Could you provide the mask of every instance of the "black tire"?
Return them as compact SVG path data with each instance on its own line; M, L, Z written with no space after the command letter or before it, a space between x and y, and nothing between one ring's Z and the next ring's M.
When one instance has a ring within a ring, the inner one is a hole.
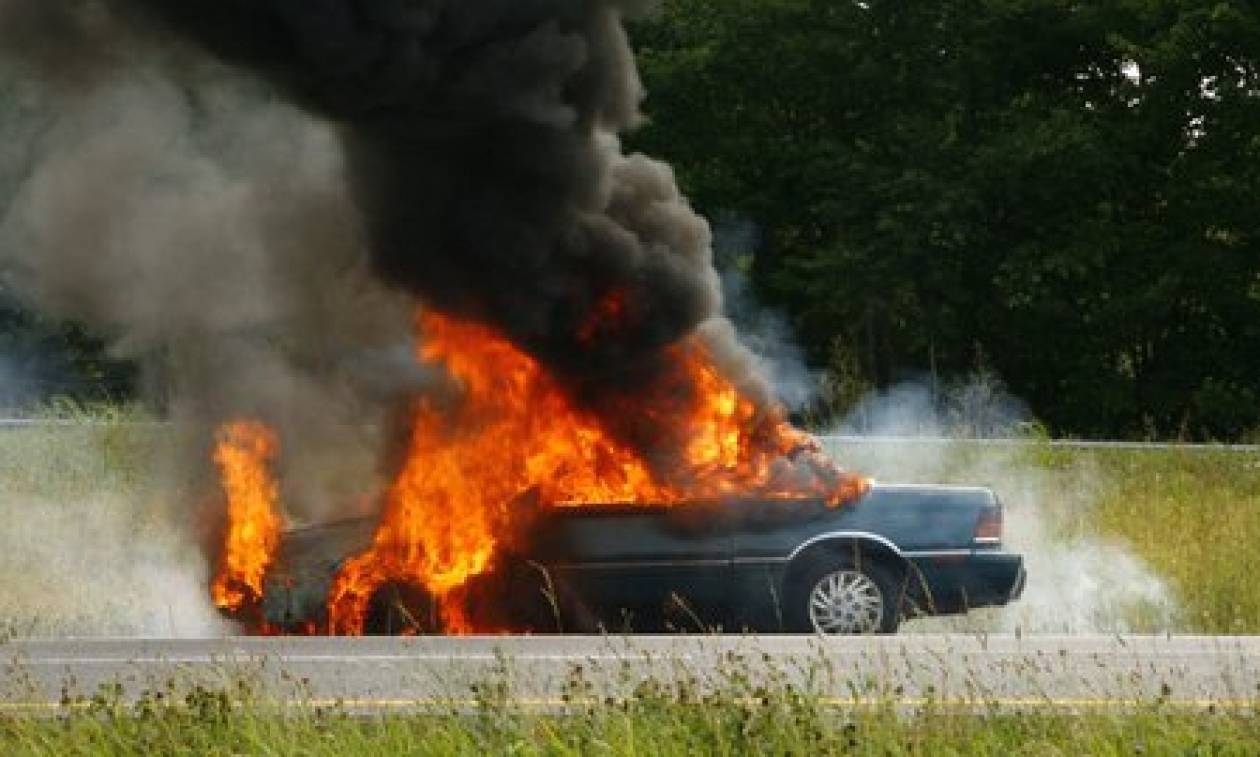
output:
M404 583L390 582L380 587L370 598L364 624L364 634L372 636L394 636L406 633L425 635L441 632L441 626L437 604L432 596L420 587Z
M829 635L862 634L866 633L891 634L896 632L900 622L904 583L903 574L876 560L832 552L809 556L791 570L785 590L784 622L790 632ZM849 608L862 618L850 624L840 620L836 625L851 626L843 630L827 631L819 626L811 609L817 590L826 592L820 584L834 580L839 581L847 593L856 592L878 604L878 620L869 620L872 609L866 605L850 603Z

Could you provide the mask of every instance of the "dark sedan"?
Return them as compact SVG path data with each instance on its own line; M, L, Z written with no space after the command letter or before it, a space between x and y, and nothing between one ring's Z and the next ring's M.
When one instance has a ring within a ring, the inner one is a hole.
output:
M537 517L529 544L501 555L495 573L480 580L472 593L502 628L535 633L717 629L836 634L893 633L905 616L959 613L975 608L1007 604L1021 595L1025 579L1022 557L1002 549L1002 506L986 488L876 485L860 501L835 510L819 500L743 500L678 507L600 506L549 509ZM321 624L325 594L341 561L369 544L374 524L366 519L290 532L270 580L263 609L270 624L294 628ZM432 630L432 603L413 587L388 586L375 598L367 627L377 633Z

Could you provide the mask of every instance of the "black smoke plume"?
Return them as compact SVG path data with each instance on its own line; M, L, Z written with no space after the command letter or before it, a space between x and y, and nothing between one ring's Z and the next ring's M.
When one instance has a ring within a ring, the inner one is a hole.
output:
M339 126L346 149L349 179L370 235L373 266L380 276L435 308L492 325L545 364L580 396L595 397L619 385L640 387L662 368L661 351L720 312L719 288L711 260L708 226L682 200L669 167L643 157L622 155L616 134L636 124L641 91L621 17L642 3L589 0L131 0L168 26L221 58L264 76L295 102ZM610 307L616 311L615 325L603 322Z

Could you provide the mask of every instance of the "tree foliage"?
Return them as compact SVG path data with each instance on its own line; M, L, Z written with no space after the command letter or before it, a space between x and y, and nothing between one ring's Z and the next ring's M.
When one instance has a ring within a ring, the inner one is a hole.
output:
M1239 0L963 0L664 0L661 11L632 30L649 93L647 126L631 138L635 146L673 161L693 201L708 215L750 220L760 232L749 260L757 295L787 311L812 363L839 367L839 383L852 387L883 386L929 373L946 377L994 371L1056 434L1230 439L1260 429L1260 6ZM82 328L43 322L0 293L0 405L54 393L116 397L134 386L134 369L111 360Z
M0 284L0 416L8 417L54 397L72 397L80 400L117 402L128 398L133 393L137 378L136 365L110 357L102 340L79 324L53 322L41 317L9 295L4 286Z
M763 231L751 270L760 295L788 310L813 360L826 363L837 343L877 386L932 371L955 376L982 366L996 371L1059 434L1233 438L1260 423L1260 10L1250 3L1209 0L936 0L926 3L835 0L667 0L660 15L636 27L635 39L649 92L649 125L633 138L638 147L673 161L695 203L708 213L739 213Z

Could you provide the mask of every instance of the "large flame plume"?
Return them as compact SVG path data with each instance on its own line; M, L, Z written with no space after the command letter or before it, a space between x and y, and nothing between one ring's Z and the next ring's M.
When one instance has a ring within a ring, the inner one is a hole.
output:
M219 431L213 457L220 474L227 512L227 526L217 572L211 586L212 599L219 609L238 613L256 606L262 601L265 575L280 545L283 521L279 513L279 489L271 468L278 453L278 443L275 432L258 421L240 420L225 424Z
M370 550L347 561L337 576L328 600L329 631L346 634L361 633L373 594L387 582L419 585L438 600L447 632L472 631L459 588L492 568L498 549L528 527L528 507L618 503L671 504L749 494L767 497L819 496L837 505L864 492L865 480L840 473L815 450L808 436L792 428L776 410L760 410L716 370L700 337L693 337L672 349L680 382L637 394L637 406L625 409L654 419L664 432L661 461L650 462L604 429L597 416L580 409L536 360L485 326L426 310L416 320L423 337L417 359L444 366L462 393L453 403L422 396L413 403L409 445L402 467L385 497L385 510ZM276 488L261 466L275 451L274 440L255 423L230 426L218 453L233 524L223 565L234 572L215 583L239 587L236 599L256 599L266 561L277 545ZM235 555L241 546L254 551L255 559L246 561Z

